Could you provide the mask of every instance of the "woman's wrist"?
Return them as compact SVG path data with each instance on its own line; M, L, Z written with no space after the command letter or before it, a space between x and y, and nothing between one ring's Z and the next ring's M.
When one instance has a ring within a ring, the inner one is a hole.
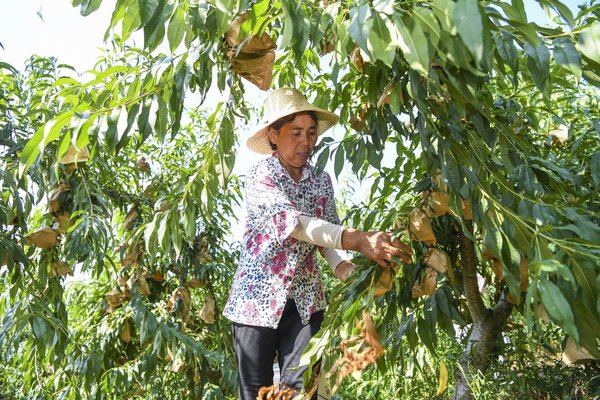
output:
M335 275L339 279L343 281L347 279L347 278L352 272L356 266L350 261L346 260L341 262L335 267L334 273Z
M358 237L361 231L351 228L346 228L342 233L342 250L348 250L359 251L359 241Z

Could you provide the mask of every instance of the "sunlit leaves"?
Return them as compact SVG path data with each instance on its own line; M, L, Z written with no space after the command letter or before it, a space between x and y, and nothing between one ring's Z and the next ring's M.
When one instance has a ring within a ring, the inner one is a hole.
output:
M80 6L80 12L82 16L86 16L97 10L100 6L102 2L102 0L72 0L72 3L74 7Z
M497 51L500 56L508 65L511 69L513 74L515 77L519 71L519 65L518 52L516 47L514 43L514 37L507 31L502 30L499 32L494 32L494 38L495 42Z
M591 60L600 65L600 22L596 21L590 25L582 29L579 35L579 48L584 55Z
M572 27L574 23L574 18L571 9L559 0L542 0L539 2L543 5L546 5L553 8L557 10L560 15L565 21L568 25Z
M425 76L429 75L429 69L430 59L427 39L420 25L411 18L404 16L401 17L395 13L393 21L399 33L399 45L404 57L412 68L416 70L421 74Z
M456 4L454 11L454 17L457 25L458 33L473 56L477 65L480 65L484 54L484 26L482 16L479 9L479 5L477 0L459 0Z
M348 27L348 32L352 39L364 50L368 49L367 41L368 42L370 32L374 21L371 18L371 11L369 5L365 3L361 5L350 9L350 23Z
M58 118L39 128L33 137L26 144L21 155L21 161L19 169L20 173L24 173L39 156L43 151L47 144L59 138L62 130L70 121L74 113L72 110L63 114Z
M439 43L441 39L441 32L440 25L437 19L434 14L429 8L421 7L416 7L414 10L414 17L419 23L429 38L433 47L437 48Z
M542 43L539 46L535 47L528 43L525 42L524 49L528 56L527 59L527 65L533 81L540 90L547 97L549 93L550 77L549 65L550 61L550 53L546 45Z
M457 27L454 18L454 12L456 7L456 3L450 0L434 0L432 3L432 9L435 15L440 22L443 31L447 32L451 35L457 35Z
M549 315L565 330L568 335L572 337L577 341L579 340L579 334L575 325L574 315L568 302L564 295L557 285L550 281L544 279L539 282L538 289L541 298L545 308Z
M182 6L176 8L170 20L168 28L167 36L171 52L175 52L182 40L184 36L186 28L185 21L185 12Z
M373 25L368 39L369 47L373 60L380 60L386 65L391 66L395 58L398 43L397 32L395 27L387 17L375 14L373 18Z
M566 38L558 38L553 41L554 48L553 51L553 56L557 63L571 71L578 81L581 77L582 73L581 66L581 54L577 50L572 41Z
M591 162L591 175L596 186L597 191L600 187L600 152L596 152L596 153L592 155Z

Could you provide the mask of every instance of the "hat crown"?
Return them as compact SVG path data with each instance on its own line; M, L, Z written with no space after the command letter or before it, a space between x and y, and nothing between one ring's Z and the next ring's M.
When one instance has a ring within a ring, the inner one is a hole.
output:
M308 102L302 93L298 90L294 88L285 87L272 91L265 102L264 109L264 113L265 123L272 123L282 117L313 108Z
M270 154L272 151L269 139L267 135L268 129L273 123L282 118L290 115L308 111L315 112L318 120L317 127L317 133L320 135L329 129L338 121L339 117L334 113L311 104L299 90L289 87L284 87L272 91L266 98L263 109L263 122L257 130L247 141L247 146L252 150L258 153L265 154Z

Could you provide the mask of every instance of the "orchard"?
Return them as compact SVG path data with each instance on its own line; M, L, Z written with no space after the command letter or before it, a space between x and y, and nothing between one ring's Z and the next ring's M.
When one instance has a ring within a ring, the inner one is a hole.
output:
M302 358L310 366L305 387L338 399L425 399L594 398L600 395L600 149L600 5L594 1L570 8L558 0L537 1L550 17L548 26L531 22L522 0L331 1L139 0L71 0L84 18L101 7L115 7L106 26L105 50L91 72L83 74L53 58L31 57L23 68L0 61L0 399L220 399L237 397L230 321L221 316L241 248L231 233L242 203L243 175L233 174L244 127L258 123L260 113L248 93L286 86L298 87L314 104L340 114L339 136L322 138L312 163L353 181L338 192L338 209L349 227L390 230L415 250L413 265L394 264L386 270L357 255L357 270L343 283L326 271L329 304L323 327ZM358 203L346 201L357 186L368 187Z

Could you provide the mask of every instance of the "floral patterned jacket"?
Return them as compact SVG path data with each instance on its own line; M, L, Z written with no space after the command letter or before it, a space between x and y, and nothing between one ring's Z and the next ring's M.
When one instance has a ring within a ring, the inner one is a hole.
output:
M301 180L296 184L274 154L270 157L257 163L248 173L245 185L245 197L247 208L247 218L241 258L223 315L232 321L248 325L277 328L283 309L288 298L294 300L303 324L308 324L311 314L324 309L326 305L320 270L317 263L317 246L289 237L297 224L299 215L314 216L336 224L341 224L336 210L330 176L325 172L319 174L313 166L306 164L303 168Z

